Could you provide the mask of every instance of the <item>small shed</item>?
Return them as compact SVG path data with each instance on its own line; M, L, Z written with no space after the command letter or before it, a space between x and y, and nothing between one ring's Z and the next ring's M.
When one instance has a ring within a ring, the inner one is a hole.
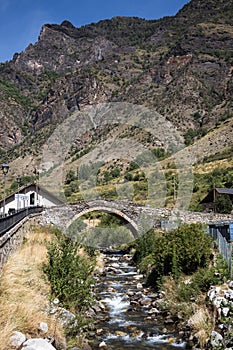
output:
M219 197L220 196L224 196L228 195L233 205L233 188L215 188L211 190L204 199L200 202L204 211L215 211L215 205L216 201Z
M5 214L8 214L16 212L18 210L34 206L42 206L46 208L61 205L65 203L52 193L48 191L44 188L37 184L33 183L26 186L22 187L16 192L11 194L5 198ZM3 205L4 207L4 202L3 198L0 202L0 214L3 214L4 210Z

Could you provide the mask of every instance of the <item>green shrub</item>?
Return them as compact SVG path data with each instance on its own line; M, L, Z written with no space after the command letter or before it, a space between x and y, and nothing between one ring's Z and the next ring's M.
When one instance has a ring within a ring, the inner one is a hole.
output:
M106 227L117 227L122 225L123 223L121 218L116 216L112 214L105 213L101 213L100 220L100 224L97 226Z
M139 163L138 165L135 161L131 161L129 165L129 167L128 171L131 171L135 170L139 168Z
M199 291L192 282L190 283L180 283L177 288L176 292L177 302L190 302L191 299L194 298L198 295Z
M71 182L70 181L69 185L66 186L64 190L64 193L67 199L69 197L74 193L77 193L79 190L78 181L76 180Z
M191 128L189 128L187 132L186 132L184 136L185 142L185 143L187 146L193 143L194 141L194 139L197 134L195 130Z
M111 246L114 247L118 247L128 243L132 241L133 239L132 233L130 231L127 227L122 226L120 227L106 228L96 227L89 231L89 241L97 246L101 247L105 247L107 248Z
M136 240L132 245L135 249L135 252L133 256L133 260L136 264L140 264L143 258L150 254L154 252L154 246L156 246L157 242L156 234L155 233L152 229L149 231L141 237Z
M164 148L159 148L161 147L157 148L151 150L154 155L155 156L157 160L162 160L170 156L171 155L167 152L166 151Z
M79 247L77 243L59 233L56 240L49 244L48 249L48 263L43 265L43 269L50 283L52 296L58 298L65 308L73 308L76 312L84 310L91 304L91 286L93 283L92 273L93 269L92 263L84 256L80 256L77 252Z
M200 268L193 274L188 282L186 282L182 281L178 283L176 294L177 294L177 302L189 302L192 298L196 298L199 294L204 293L208 291L211 285L215 284L219 281L216 277L213 268Z
M204 267L208 265L211 251L211 244L212 240L205 232L200 224L194 224L188 225L186 224L171 232L166 232L165 238L168 244L171 240L176 247L176 252L178 261L183 273L188 274L195 272L199 267Z
M220 281L219 280L215 274L215 268L211 267L213 268L201 268L197 270L197 271L192 277L193 284L195 289L200 291L201 292L206 292L209 290L210 286L218 283Z
M224 283L229 275L229 271L227 265L221 256L219 255L216 262L215 266L205 267L207 268L200 268L188 279L190 281L180 280L177 286L176 294L177 302L189 302L193 298L195 298L202 293L206 293L209 289L211 285L216 285Z
M152 286L158 288L162 280L163 276L171 276L177 280L183 274L192 274L200 268L208 267L211 250L211 239L204 231L201 225L197 224L193 224L189 225L185 224L177 229L169 232L165 232L161 235L156 235L154 231L152 230L145 235L141 237L136 241L135 246L136 250L133 259L138 264L142 263L143 270L146 270L145 264L147 255L150 262L151 267L148 272L147 277L147 284Z
M111 178L116 178L120 176L120 169L117 167L115 167L115 168L111 170L111 173L110 171Z
M151 269L152 265L153 267L154 262L154 258L153 254L150 254L148 255L142 259L141 263L140 264L140 271L143 273L147 273L148 275L148 273Z
M78 219L71 224L67 232L68 236L76 239L84 248L91 256L95 256L95 247L99 247L120 246L123 244L129 243L133 240L133 236L130 230L126 224L128 223L121 218L112 214L95 211L96 212L89 213L85 215L85 218L95 221L96 226L92 227L87 230L85 224L82 219Z
M74 170L71 169L67 171L66 175L65 184L69 185L67 184L69 184L76 179Z
M125 173L124 178L124 179L128 181L132 181L133 180L133 176L132 173L127 173L129 172Z
M200 138L206 135L207 131L205 128L199 128L195 129L189 128L187 132L184 134L185 144L186 146L193 144L195 138Z

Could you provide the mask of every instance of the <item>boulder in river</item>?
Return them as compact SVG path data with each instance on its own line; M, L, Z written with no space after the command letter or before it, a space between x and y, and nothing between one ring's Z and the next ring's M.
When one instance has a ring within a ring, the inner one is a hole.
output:
M123 331L119 330L118 329L115 333L116 335L122 337L127 336L127 333Z
M142 306L146 306L151 305L152 301L152 299L150 298L141 298L139 301Z

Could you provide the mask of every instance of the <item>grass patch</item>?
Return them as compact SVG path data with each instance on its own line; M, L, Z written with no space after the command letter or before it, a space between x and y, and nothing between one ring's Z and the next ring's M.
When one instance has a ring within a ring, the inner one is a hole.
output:
M46 244L51 238L51 234L39 228L28 229L24 242L22 246L8 261L3 268L0 282L0 319L1 335L0 350L10 350L9 339L13 331L17 330L22 332L29 338L39 336L38 326L40 322L46 322L49 327L48 334L55 338L63 338L63 330L55 318L56 317L46 314L50 292L50 288L44 279L44 275L41 269L41 264L46 261L46 257L47 251Z

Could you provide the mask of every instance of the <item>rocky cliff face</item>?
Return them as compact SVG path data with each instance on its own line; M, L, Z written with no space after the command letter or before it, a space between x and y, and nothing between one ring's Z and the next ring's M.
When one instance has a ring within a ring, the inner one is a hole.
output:
M232 116L233 68L232 50L233 44L233 0L210 0L192 0L174 17L167 17L160 20L148 21L137 18L117 17L79 28L75 28L70 22L65 21L60 24L47 24L43 26L37 43L31 45L23 52L15 55L12 61L0 65L1 122L0 147L4 150L30 139L39 131L40 144L48 134L43 130L50 130L77 109L82 109L91 104L106 101L125 101L152 107L171 121L184 135L190 127L200 132L209 130L222 121Z

